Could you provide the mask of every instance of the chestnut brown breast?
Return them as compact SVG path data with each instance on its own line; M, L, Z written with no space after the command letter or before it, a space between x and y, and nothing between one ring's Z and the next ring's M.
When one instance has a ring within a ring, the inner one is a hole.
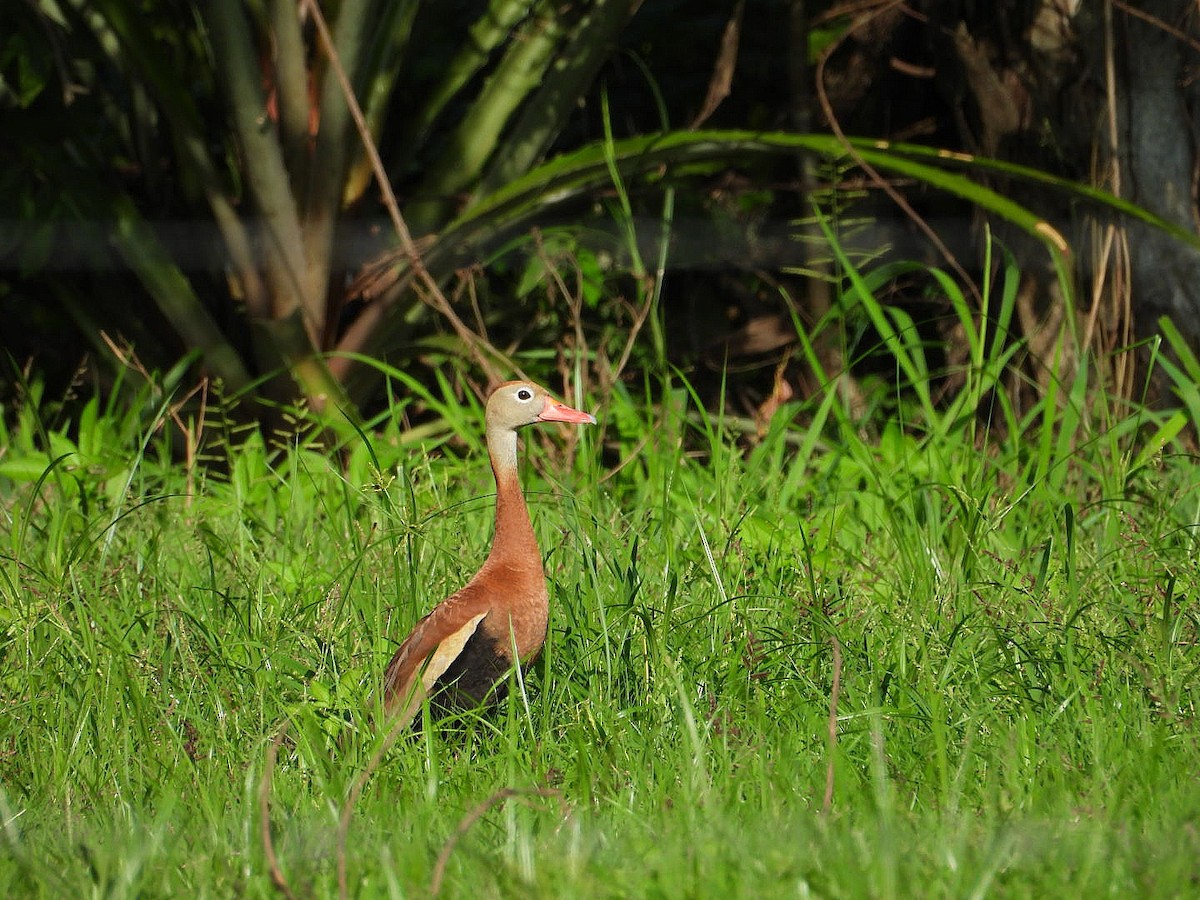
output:
M418 623L396 651L385 672L383 696L384 715L393 729L411 722L427 695L438 708L470 707L500 699L505 689L504 678L514 665L526 666L536 659L544 643L548 619L548 597L540 555L517 474L517 429L536 422L596 423L594 417L556 402L545 390L529 382L517 381L501 385L489 397L486 410L487 446L496 484L496 515L492 549L480 570L463 588L441 602Z

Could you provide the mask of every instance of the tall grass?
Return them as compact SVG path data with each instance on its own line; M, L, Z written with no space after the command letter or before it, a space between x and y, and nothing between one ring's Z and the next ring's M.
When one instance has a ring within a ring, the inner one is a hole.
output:
M723 415L703 409L680 373L592 400L602 424L560 454L562 434L528 434L524 476L551 586L552 624L545 655L494 715L463 714L400 741L355 806L346 860L352 894L406 896L425 894L449 840L442 890L451 896L1182 896L1200 879L1197 607L1197 466L1179 450L1177 415L1115 404L1082 368L1034 413L1001 409L1002 428L981 434L981 403L1005 403L996 386L1012 344L996 334L1011 313L1014 271L987 288L992 314L980 322L942 280L971 344L963 390L945 407L919 391L929 367L911 324L874 300L873 278L842 260L848 283L839 314L861 304L899 367L887 418L857 422L826 372L824 393L781 410L760 444L745 454ZM487 551L492 485L479 434L480 408L444 383L430 391L393 372L398 400L388 416L347 434L338 451L242 433L212 444L189 492L170 455L162 401L127 415L109 408L72 423L45 422L45 402L33 390L3 437L0 647L0 891L7 895L272 895L257 802L267 747L280 721L291 723L271 784L273 834L281 871L301 896L335 893L337 815L377 742L367 716L388 653L422 613L469 577ZM427 415L419 430L401 427L418 404Z

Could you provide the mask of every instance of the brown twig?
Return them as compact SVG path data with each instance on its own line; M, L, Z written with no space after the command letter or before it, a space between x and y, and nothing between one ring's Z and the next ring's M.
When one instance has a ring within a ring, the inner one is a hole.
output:
M833 134L843 145L847 153L871 179L905 214L927 238L979 303L983 303L979 288L969 276L954 254L924 218L918 214L903 196L872 166L867 162L848 139L838 120L825 86L825 68L830 58L847 38L875 18L905 4L907 0L878 0L870 3L850 4L830 10L844 13L852 9L866 10L819 55L814 80L817 99Z
M275 849L271 826L270 799L274 772L279 751L290 724L285 720L276 732L267 748L262 779L260 784L258 796L260 819L260 832L264 853L272 883L276 890L288 900L295 900L295 896L281 868Z
M652 286L646 293L646 300L640 309L635 310L633 322L621 354L610 376L611 382L616 382L620 377L632 354L637 338L646 322L655 305L656 295Z
M528 803L527 797L553 798L561 800L561 792L550 788L502 788L468 812L460 821L453 834L447 839L436 861L430 883L429 893L431 897L436 897L441 889L447 864L458 842L476 822L494 808L502 805L511 797Z
M700 128L730 94L737 60L742 20L745 6L745 0L738 0L723 33L719 52L709 84L707 94L701 109L690 124L689 129L694 131Z
M537 256L547 273L551 286L556 289L569 309L574 339L571 355L573 360L588 359L589 347L583 325L584 283L585 278L576 254L568 254L567 258L574 271L575 281L575 291L569 289L557 263L548 252L540 230L534 229L534 245ZM576 379L572 378L573 372L567 364L566 355L560 348L558 356L558 366L564 389L568 389ZM580 436L578 430L570 430L566 438L566 454L572 456ZM587 394L587 379L585 375L575 386Z
M1093 283L1092 312L1089 322L1089 332L1100 308L1107 299L1110 312L1115 321L1111 328L1117 332L1107 334L1109 345L1106 350L1132 346L1133 313L1130 286L1131 260L1128 229L1109 223L1103 227ZM1120 135L1117 94L1116 36L1112 10L1114 5L1134 16L1145 17L1142 13L1128 8L1124 3L1104 4L1102 24L1104 36L1104 81L1107 112L1105 126L1108 189L1119 198L1123 193L1119 153ZM1136 353L1119 352L1114 355L1112 366L1115 395L1126 398L1132 391ZM1196 42L1159 21L1150 22L1197 48ZM1090 342L1090 337L1085 337L1084 347Z
M1122 0L1112 0L1112 6L1131 16L1139 19L1161 30L1187 45L1195 51L1200 51L1200 42L1186 33L1158 17L1137 9Z
M203 435L207 406L208 378L203 376L183 397L166 408L167 413L178 429L184 442L185 464L185 488L184 502L185 508L190 507L193 500L198 451ZM153 377L129 344L120 347L105 331L101 330L100 336L118 362L126 368L139 374L147 383L155 386ZM180 411L198 393L200 397L200 408L194 425L184 423Z
M842 653L839 638L834 634L830 634L833 662L833 680L830 694L828 724L827 764L824 796L822 806L822 814L827 815L831 812L835 785L835 755L838 739L838 709L842 664Z
M425 267L420 253L403 217L374 140L348 77L337 53L329 27L318 3L308 0L299 0L298 15L310 14L327 54L331 68L344 94L348 109L355 124L381 193L383 202L400 242L402 251L417 281L424 290L417 290L418 296L428 305L444 317L475 357L477 362L491 381L499 380L499 374L489 358L481 349L481 339L465 325L450 305L437 282ZM355 329L350 329L339 346L345 348L347 336L354 335L354 341L362 340Z

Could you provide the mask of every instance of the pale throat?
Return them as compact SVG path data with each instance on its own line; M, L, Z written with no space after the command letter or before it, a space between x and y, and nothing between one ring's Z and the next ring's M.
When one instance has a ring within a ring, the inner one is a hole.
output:
M496 512L493 544L489 560L541 570L541 561L518 474L517 458L518 438L515 430L497 427L488 429L487 438L490 459L496 482Z

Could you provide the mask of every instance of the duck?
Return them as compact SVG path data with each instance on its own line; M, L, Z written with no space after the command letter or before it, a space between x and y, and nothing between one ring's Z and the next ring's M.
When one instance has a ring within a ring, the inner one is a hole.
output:
M506 694L508 673L516 666L524 668L538 659L546 637L549 612L548 591L540 553L519 478L517 462L518 431L526 426L547 422L596 424L595 416L560 403L545 388L528 381L506 381L489 394L485 409L486 443L496 487L495 525L490 553L477 573L460 589L440 602L416 624L394 653L385 671L382 695L383 718L392 734L408 726L428 699L438 710L468 709L500 702Z

